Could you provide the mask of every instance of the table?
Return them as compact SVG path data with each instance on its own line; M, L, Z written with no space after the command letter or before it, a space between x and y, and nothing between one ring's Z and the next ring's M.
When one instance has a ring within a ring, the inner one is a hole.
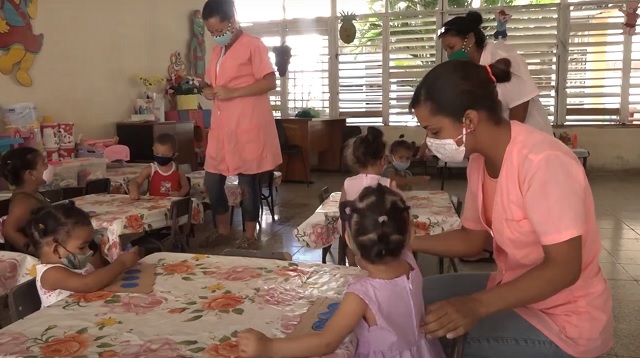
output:
M454 229L459 228L461 224L460 220L455 211L448 193L441 191L409 191L404 193L404 197L411 209L412 218L419 223L428 225L430 234L435 234ZM338 209L341 193L337 192L332 194L316 211L310 218L306 220L294 230L294 235L299 242L310 248L321 248L332 244L340 235L340 229L338 225L339 213Z
M317 155L317 164L313 169L333 171L340 171L342 166L342 149L344 142L344 129L346 125L346 118L315 118L311 119L299 118L278 118L284 128L288 144L293 145L297 145L301 147L308 164L306 168L301 157L283 158L286 162L283 166L284 175L284 181L305 182L310 178L310 167L313 163L311 155Z
M111 261L121 252L120 235L136 233L142 233L146 231L170 226L170 218L169 211L171 202L180 198L164 197L151 197L139 200L131 200L127 195L113 194L94 194L75 198L74 200L77 206L86 211L92 211L97 214L90 219L101 237L97 239L101 244L101 250L107 259ZM192 198L193 204L191 222L197 224L202 223L204 219L204 213L201 202ZM188 218L182 218L185 222Z
M322 297L341 298L348 283L361 272L356 268L317 264L299 264L273 260L169 253L157 253L144 258L143 262L157 264L154 292L150 294L116 294L104 292L73 295L26 318L0 331L0 356L125 357L239 357L236 334L247 328L254 328L272 336L281 337L292 331L303 313L309 308L314 300ZM355 335L350 335L332 357L353 357L356 343Z
M148 166L150 164L128 164L124 167L120 168L107 168L107 175L111 180L111 193L118 194L124 194L128 193L128 187L129 181L137 177L144 166ZM191 187L190 196L201 202L209 202L209 198L206 190L204 186L204 181L205 171L195 171L186 175L191 179ZM227 198L230 206L239 206L242 197L242 193L238 184L238 176L229 176L226 180L225 190L227 194ZM278 172L274 172L274 187L280 186L282 179L282 173ZM147 191L145 182L141 191L142 193Z
M0 296L7 294L11 288L36 276L35 265L40 262L38 259L29 255L21 253L4 251L0 251Z

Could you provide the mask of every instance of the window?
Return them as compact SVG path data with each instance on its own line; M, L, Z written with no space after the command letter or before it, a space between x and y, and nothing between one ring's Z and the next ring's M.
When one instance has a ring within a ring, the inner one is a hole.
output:
M640 124L640 38L634 35L632 42L632 46L630 70L629 97L629 123Z

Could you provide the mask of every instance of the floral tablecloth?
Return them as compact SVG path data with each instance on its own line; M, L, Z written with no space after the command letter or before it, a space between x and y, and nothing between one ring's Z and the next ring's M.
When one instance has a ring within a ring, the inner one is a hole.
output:
M191 179L191 191L190 193L191 197L195 198L202 202L209 202L209 198L204 183L205 171L196 171L186 175ZM238 176L228 176L226 180L225 190L227 195L229 206L239 206L242 198L242 193L238 183ZM282 179L282 174L279 172L274 172L274 188L280 186Z
M129 181L136 178L140 173L144 167L149 166L149 164L129 163L122 167L108 167L106 176L111 179L111 194L124 194L128 193L128 187ZM147 183L144 183L141 192L147 192Z
M281 337L292 331L302 315L316 299L323 297L340 299L347 285L360 271L355 268L317 264L299 264L273 260L166 253L158 253L146 257L142 262L157 263L154 292L150 294L118 294L103 292L76 294L7 327L0 331L0 357L119 357L123 358L146 357L209 357L216 358L239 357L236 333L247 328L254 328L274 337ZM355 336L351 334L331 358L353 357L356 343Z
M127 195L113 194L94 194L73 199L78 207L92 214L92 223L102 237L96 240L101 242L101 250L107 259L111 261L122 251L119 238L121 234L141 233L148 230L163 228L170 226L170 220L169 211L171 202L180 198L146 197L140 200L131 200ZM202 223L204 219L204 213L201 202L192 198L193 204L191 222L197 224ZM181 218L185 223L188 218Z
M429 233L435 234L461 227L460 220L454 209L449 196L446 192L438 191L410 191L404 193L404 197L411 209L411 213L417 227L428 228ZM294 235L299 242L310 248L321 248L332 244L340 235L340 230L338 226L339 212L338 207L341 193L337 192L332 194L316 211L311 217L306 220L294 230Z
M36 276L35 265L40 261L36 258L26 254L13 252L0 251L0 296L8 293L11 288Z

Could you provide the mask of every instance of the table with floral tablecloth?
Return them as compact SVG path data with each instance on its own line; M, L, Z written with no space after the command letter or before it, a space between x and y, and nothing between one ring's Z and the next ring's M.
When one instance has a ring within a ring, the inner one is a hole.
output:
M146 357L238 357L237 333L247 328L254 328L274 337L281 337L292 331L305 311L319 298L341 299L348 283L360 273L359 269L333 265L292 263L281 261L246 258L165 253L157 253L144 258L143 262L156 264L156 280L153 292L149 294L120 294L105 292L72 295L0 331L0 356L25 357L119 357L123 358ZM331 357L336 358L352 357L357 343L354 335L350 335Z
M411 215L418 228L428 228L429 234L435 234L461 227L460 220L447 193L442 191L409 191L404 193L404 197L411 209ZM340 230L338 226L339 212L338 208L341 192L332 194L316 211L311 217L306 220L294 230L294 237L308 248L321 248L332 244L340 235Z
M38 259L29 255L21 253L4 251L0 251L0 296L8 293L11 288L36 276L35 266L39 263Z
M113 194L124 194L128 193L128 189L129 181L135 179L140 174L144 167L148 166L151 164L132 163L128 163L121 167L107 167L106 175L111 181L111 188L110 192ZM147 183L144 183L141 192L146 192Z
M195 198L202 202L209 202L208 194L204 185L204 181L205 171L196 171L186 175L191 179L191 191L190 193L191 197ZM228 176L226 179L225 189L228 201L230 206L238 206L242 198L242 193L238 183L238 176ZM282 179L282 174L279 172L274 172L274 188L280 186Z
M91 220L93 225L102 235L100 239L102 252L109 260L113 260L121 251L119 236L123 234L142 233L146 231L170 226L170 219L169 210L172 202L181 198L165 197L144 197L139 200L132 200L127 195L113 194L93 194L73 199L78 207L92 214ZM191 222L195 224L203 223L204 219L202 204L197 200L192 198L193 204ZM188 218L181 218L185 223Z

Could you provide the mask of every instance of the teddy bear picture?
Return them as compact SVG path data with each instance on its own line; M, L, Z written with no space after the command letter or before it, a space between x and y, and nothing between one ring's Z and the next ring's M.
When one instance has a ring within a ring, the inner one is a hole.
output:
M512 15L507 13L505 10L500 10L495 14L496 22L497 20L496 30L494 33L494 40L498 41L497 40L501 39L506 40L507 36L508 36L507 31L507 23L511 20Z

